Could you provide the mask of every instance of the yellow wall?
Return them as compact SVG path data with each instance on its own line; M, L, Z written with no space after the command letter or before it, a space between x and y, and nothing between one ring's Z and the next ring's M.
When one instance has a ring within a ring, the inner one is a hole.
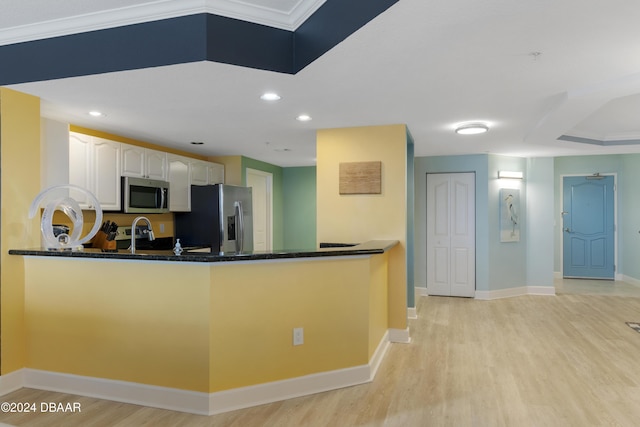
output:
M387 331L389 322L388 307L388 254L384 254L375 256L371 258L370 265L370 278L371 278L369 298L369 360L372 357L381 339Z
M165 213L163 214L144 214L152 223L154 234L156 238L169 237L173 237L174 225L174 213ZM133 221L139 214L131 214L112 212L103 212L103 221L110 221L114 222L120 226L131 226ZM95 220L95 210L83 210L83 216L84 220L82 236L86 236L90 231L94 224ZM55 211L53 218L53 224L64 224L72 228L73 224L69 217L61 211ZM160 224L164 224L164 232L160 231Z
M225 165L225 183L231 185L235 185L242 186L242 156L214 156L208 158L208 161L219 163Z
M125 381L204 392L214 392L323 372L366 365L386 332L386 253L369 257L324 258L224 263L173 263L38 257L26 257L26 368ZM304 327L304 345L293 347L291 334L296 327Z
M217 285L211 295L212 315L211 343L212 347L211 376L212 391L216 391L367 364L368 360L369 259L343 259L288 262L252 263L231 263L214 267L212 279ZM304 345L292 346L292 332L295 327L304 327ZM224 343L234 343L234 349Z
M317 242L344 242L361 243L369 240L382 239L398 240L400 244L393 249L389 255L389 328L405 329L407 325L406 254L407 210L406 187L407 165L407 131L405 125L382 126L319 130L317 134L317 182L322 184L317 187ZM364 162L367 161L382 161L382 193L374 195L339 195L339 164L343 162Z
M208 264L197 264L87 260L80 261L61 258L25 257L27 272L26 308L28 361L26 366L34 369L141 383L204 392L208 391L209 347L209 281L210 269Z
M40 102L38 98L0 87L0 118L1 204L0 297L1 353L0 357L1 373L5 374L23 368L25 363L24 314L24 270L22 257L8 256L7 251L12 248L37 247L40 241L38 218L31 220L27 218L31 203L40 191L40 163L33 159L39 159L40 147Z

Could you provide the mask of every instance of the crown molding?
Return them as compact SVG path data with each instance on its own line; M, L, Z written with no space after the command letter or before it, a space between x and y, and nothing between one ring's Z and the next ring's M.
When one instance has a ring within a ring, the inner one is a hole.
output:
M0 46L105 29L203 13L208 13L241 20L276 28L293 31L314 13L327 0L300 0L291 11L286 12L235 0L159 0L148 3L58 19L2 29L0 29Z

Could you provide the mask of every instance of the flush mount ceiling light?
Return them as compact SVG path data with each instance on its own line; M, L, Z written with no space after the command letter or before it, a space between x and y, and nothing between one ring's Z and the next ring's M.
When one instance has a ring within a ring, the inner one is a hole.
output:
M455 130L457 134L467 135L471 135L484 133L488 131L489 127L483 123L466 123L457 126Z
M99 111L95 110L91 111L90 110L89 115L90 115L94 117L104 117L105 115L105 114Z
M281 98L277 93L273 92L266 92L260 96L261 99L267 101L276 101L281 99Z
M501 179L523 179L523 172L519 171L498 171L498 178Z
M296 119L296 120L304 122L312 120L312 119L309 115L305 114L300 114Z

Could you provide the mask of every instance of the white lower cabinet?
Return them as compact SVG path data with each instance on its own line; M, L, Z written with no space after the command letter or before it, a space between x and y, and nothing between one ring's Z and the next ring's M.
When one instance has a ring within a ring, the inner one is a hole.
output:
M93 193L100 203L102 210L121 210L120 153L120 143L79 133L70 132L69 141L69 184L77 185L86 189ZM71 191L70 196L79 202L81 208L90 209L95 208L89 202L84 194Z

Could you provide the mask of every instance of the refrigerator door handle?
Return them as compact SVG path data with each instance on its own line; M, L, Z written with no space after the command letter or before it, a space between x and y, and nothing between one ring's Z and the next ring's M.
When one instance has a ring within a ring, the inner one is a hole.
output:
M238 227L236 231L236 242L235 240L236 253L240 253L243 251L244 229L244 218L242 206L242 201L235 201L234 205L236 220Z

